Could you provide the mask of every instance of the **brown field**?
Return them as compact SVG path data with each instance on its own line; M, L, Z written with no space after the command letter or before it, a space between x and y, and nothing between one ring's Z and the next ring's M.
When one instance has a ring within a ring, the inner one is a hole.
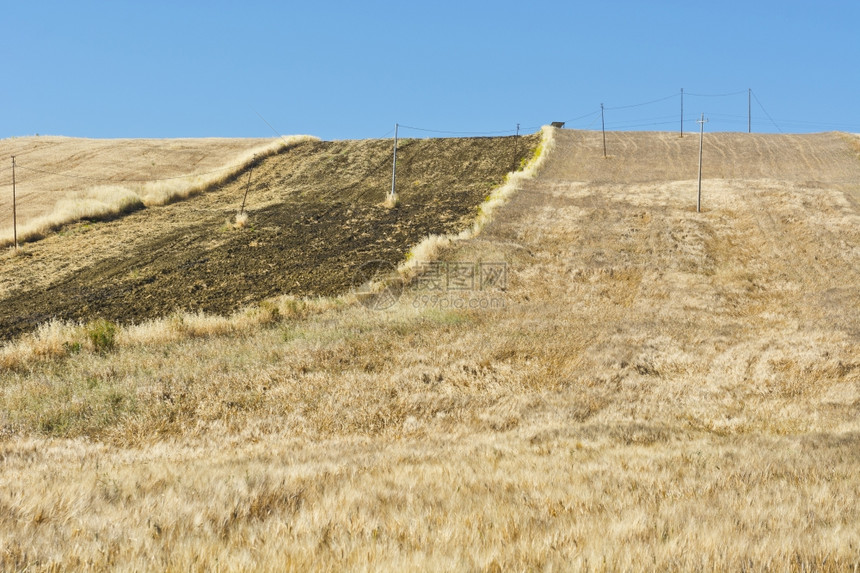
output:
M12 205L10 156L15 155L18 163L17 180L20 224L51 211L59 200L86 188L115 181L130 181L161 179L211 171L221 168L239 155L272 144L272 139L232 139L210 138L164 140L156 139L132 139L104 140L51 136L31 136L0 140L0 156L6 161L0 168L0 211L3 215L0 230L4 236L12 227L11 213Z
M554 143L537 178L526 181L478 236L454 243L439 254L448 277L472 264L505 265L507 279L490 285L432 284L421 274L389 310L368 310L349 296L319 300L280 296L224 319L188 314L119 329L111 346L83 327L52 325L5 347L0 412L0 563L5 569L247 570L658 570L840 571L860 568L860 203L860 158L853 136L706 134L702 213L695 213L697 138L664 133L607 133L610 157L603 159L600 133L553 130Z
M26 246L23 256L10 250L0 257L0 341L22 334L51 319L83 321L98 317L125 323L164 317L176 311L227 313L274 295L333 296L349 291L353 277L363 263L378 259L396 266L411 247L430 234L453 233L467 227L491 191L502 183L506 173L527 158L539 141L537 136L498 138L403 140L399 146L399 204L394 210L381 205L391 187L391 140L326 142L302 141L256 163L250 171L185 201L139 210L112 221L69 225L59 233ZM247 220L241 229L232 225L247 188Z

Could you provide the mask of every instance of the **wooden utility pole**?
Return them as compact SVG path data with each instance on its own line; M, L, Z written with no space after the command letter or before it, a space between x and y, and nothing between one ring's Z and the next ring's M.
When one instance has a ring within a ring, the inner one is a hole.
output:
M683 139L683 131L684 109L683 105L684 99L684 88L681 88L680 92L681 94L681 116L680 131L680 135Z
M390 195L389 197L392 202L395 198L396 188L396 164L398 136L398 130L399 124L395 123L394 138L393 157L392 176L392 182Z
M606 145L605 128L604 109L604 105L605 104L601 103L601 118L602 122L603 144L603 150L604 158L607 158Z
M17 231L17 222L16 199L16 161L15 156L12 156L12 179L13 201L13 239L16 252L18 250Z
M248 180L245 184L245 194L242 198L242 207L239 208L239 213L240 215L245 212L245 202L248 198L248 192L251 188L251 175L254 171L253 163L251 167L248 171Z
M703 142L703 136L704 124L708 122L704 117L704 113L702 113L701 119L696 122L701 125L700 136L699 167L698 170L698 184L697 207L697 212L701 212L701 195L702 173Z

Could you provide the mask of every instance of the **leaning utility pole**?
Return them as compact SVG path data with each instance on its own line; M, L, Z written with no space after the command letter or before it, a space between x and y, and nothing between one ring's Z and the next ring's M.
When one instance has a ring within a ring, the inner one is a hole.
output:
M248 173L248 178L246 184L245 190L242 203L240 209L240 214L243 214L246 202L247 196L249 191L252 173L254 165L256 162L256 154L255 154Z
M704 113L702 113L701 119L696 121L701 125L700 136L699 165L698 172L698 185L697 208L697 212L701 212L701 194L702 172L703 143L703 136L704 124L708 122L704 117Z
M18 250L17 231L17 222L16 199L16 163L15 156L12 156L12 179L13 201L13 239L16 252Z
M396 192L396 157L398 138L398 129L399 125L396 123L394 133L393 159L392 174L392 181L391 190L389 198L392 202L394 200Z
M606 145L605 129L604 110L604 105L605 104L601 103L601 119L602 123L603 143L603 150L604 158L607 158Z

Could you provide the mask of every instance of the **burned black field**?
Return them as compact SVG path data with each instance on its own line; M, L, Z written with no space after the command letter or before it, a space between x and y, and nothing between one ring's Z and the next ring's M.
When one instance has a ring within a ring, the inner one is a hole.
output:
M402 140L398 149L397 189L400 202L394 209L382 205L391 184L391 140L303 142L261 161L226 183L187 200L162 207L148 208L114 220L80 222L28 247L24 255L0 260L5 277L0 308L0 337L7 341L51 319L86 321L101 318L120 323L134 323L180 311L227 313L274 295L325 296L348 292L357 269L369 260L398 264L411 247L429 234L455 232L467 227L492 189L502 183L507 172L517 169L538 144L538 135L524 137ZM248 221L241 229L232 225L246 190Z

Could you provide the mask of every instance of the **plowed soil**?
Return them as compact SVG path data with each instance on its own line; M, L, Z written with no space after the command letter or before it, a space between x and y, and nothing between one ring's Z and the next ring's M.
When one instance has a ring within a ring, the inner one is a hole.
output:
M79 223L28 247L22 257L6 253L0 259L0 339L9 340L51 319L87 320L99 317L125 323L160 317L179 310L227 313L275 294L332 295L348 291L353 275L363 263L377 259L397 264L410 248L428 234L459 231L467 226L486 197L537 145L538 135L528 137L402 140L398 149L398 207L389 210L381 205L391 185L391 140L379 140L302 143L264 160L220 187L181 203L146 209L112 221ZM230 224L239 209L247 188L247 226L238 230Z

